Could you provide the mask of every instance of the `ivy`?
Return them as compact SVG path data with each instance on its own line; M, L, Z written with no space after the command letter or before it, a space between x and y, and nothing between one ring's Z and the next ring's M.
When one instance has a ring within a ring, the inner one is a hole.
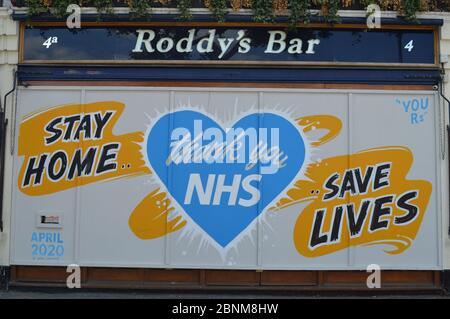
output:
M191 14L190 9L192 6L192 0L178 0L177 3L177 7L180 12L180 19L186 21L191 20L192 18L192 12Z
M151 6L149 0L127 0L128 5L130 9L130 14L132 19L144 18L147 19L149 18L149 12L148 12L151 8ZM105 1L103 0L95 0L98 1Z
M310 19L310 15L309 11L311 4L312 3L308 0L288 0L288 4L290 11L289 20L289 24L290 28L294 28L298 25L296 24L302 23L306 24L309 23Z
M205 6L211 11L218 22L224 22L225 20L225 16L227 12L227 1L225 0L204 0Z
M364 9L370 4L378 4L382 10L396 10L402 15L406 21L418 23L417 12L423 11L442 10L446 11L450 10L450 0L194 0L77 0L80 6L91 7L95 6L100 14L113 14L113 7L121 2L126 4L130 9L131 17L148 18L153 3L159 2L160 6L166 6L176 1L176 6L180 13L178 17L182 20L192 20L192 14L190 9L203 1L204 6L210 10L218 22L224 22L229 7L234 11L238 11L242 8L251 8L254 14L253 21L261 23L272 23L276 14L288 14L289 27L294 27L300 23L310 23L310 9L318 7L325 22L333 24L342 22L337 12L341 9L358 7ZM50 12L59 18L67 16L66 10L68 5L75 2L72 0L15 0L28 7L28 13L30 17Z
M37 16L42 14L48 12L49 8L41 3L40 0L26 0L25 3L28 8L28 14L31 16Z
M402 3L402 12L405 16L405 20L412 22L416 22L417 23L418 21L416 17L416 12L420 11L421 7L421 0L403 0Z
M101 14L113 14L113 0L93 0L93 4L97 9L97 11ZM68 0L64 0L66 1Z
M330 24L340 23L341 21L340 17L338 15L338 10L340 9L341 5L340 0L314 0L315 3L321 7L321 13L326 23L332 23Z
M340 8L340 1L338 0L328 0L328 6L329 4L328 11L328 15L326 16L324 16L326 22L333 23L339 23L341 22L341 18L339 17L338 12Z
M254 18L253 18L255 22L261 22L265 23L272 22L274 21L274 17L272 1L270 0L252 0L252 7L254 14Z

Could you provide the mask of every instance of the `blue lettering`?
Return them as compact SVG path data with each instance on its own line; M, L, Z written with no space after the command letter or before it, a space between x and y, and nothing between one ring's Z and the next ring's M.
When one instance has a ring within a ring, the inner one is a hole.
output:
M64 243L60 232L33 232L31 238L31 242L37 242L56 243Z
M402 101L402 102L404 109L405 112L408 112L409 107L411 103L410 99L409 101L406 102L408 102L406 105L405 101Z
M426 109L428 108L428 102L429 104L428 97L424 99L421 99L421 109L425 110ZM424 101L425 99L426 104L425 106Z
M417 111L419 108L419 101L416 99L415 98L412 102L412 103L411 107L413 111Z

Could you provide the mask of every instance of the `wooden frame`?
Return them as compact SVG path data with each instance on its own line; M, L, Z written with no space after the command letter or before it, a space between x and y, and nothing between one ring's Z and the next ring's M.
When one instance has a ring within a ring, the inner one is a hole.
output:
M81 288L105 288L144 289L172 291L176 290L195 291L255 291L262 292L343 293L347 292L370 293L385 293L402 291L412 293L441 293L443 288L441 282L442 272L427 270L386 270L382 272L382 287L378 289L367 289L366 282L368 273L364 271L338 271L332 270L326 271L304 270L295 271L283 270L228 270L194 269L119 268L104 267L81 267ZM140 81L28 81L29 85L54 86L127 86L177 87L229 87L274 88L339 89L413 90L435 90L429 85L350 84L304 83L236 83L214 82L173 82ZM10 286L21 287L66 287L67 274L66 267L11 265Z
M297 62L285 61L197 61L171 60L98 60L94 61L88 60L65 60L57 61L35 60L24 60L24 33L26 26L64 26L66 22L21 22L19 36L19 64L77 64L122 65L126 64L137 65L174 65L207 66L211 67L222 66L252 66L275 67L285 66L294 67L316 66L325 67L357 67L413 68L422 68L439 67L439 35L438 28L434 26L384 25L380 30L432 30L434 37L434 64L394 63L372 63L358 62L354 63L334 62L319 62L301 61ZM224 27L228 26L233 27L267 27L267 24L261 23L246 23L226 22L222 23L214 22L152 22L121 21L117 22L84 22L81 26L138 26L142 27L149 26L175 26ZM367 29L367 25L357 24L341 24L332 26L337 29ZM330 28L328 24L311 23L307 25L299 24L298 28ZM287 28L287 23L274 23L269 26Z
M364 271L270 271L187 269L161 269L127 268L87 267L81 267L81 288L109 288L175 290L212 291L224 291L229 290L269 292L350 292L371 293L401 291L421 293L428 292L438 293L442 291L440 271L386 270L382 272L382 286L378 289L368 289L366 283L368 273ZM11 266L10 286L41 287L66 287L66 279L68 275L65 267L39 266L18 266Z

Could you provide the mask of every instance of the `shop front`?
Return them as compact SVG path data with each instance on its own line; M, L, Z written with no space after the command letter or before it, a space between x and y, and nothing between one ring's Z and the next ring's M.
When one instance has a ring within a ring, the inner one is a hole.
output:
M11 279L13 285L65 285L68 264L80 265L84 287L126 287L179 289L366 290L367 267L382 269L382 290L439 290L443 264L442 196L448 180L440 173L446 165L444 109L439 92L439 21L428 20L414 26L393 21L376 30L350 20L339 25L311 24L293 30L283 23L261 24L244 21L217 23L206 21L170 23L161 18L148 22L85 22L80 29L68 29L63 23L43 21L22 22L15 122L12 198Z

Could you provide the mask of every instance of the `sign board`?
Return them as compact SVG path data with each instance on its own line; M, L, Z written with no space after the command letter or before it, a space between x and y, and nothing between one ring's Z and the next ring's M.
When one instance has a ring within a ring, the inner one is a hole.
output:
M201 25L195 26L161 25L154 24L139 26L97 26L88 24L80 29L69 29L65 26L47 26L43 25L23 26L23 43L22 62L33 63L106 63L119 62L123 63L182 64L229 64L260 65L347 64L435 66L437 53L435 48L436 30L431 28L393 29L381 29L369 30L363 27L308 27L289 30L284 26L209 26Z
M376 91L216 88L29 87L18 91L17 149L14 165L12 264L63 265L74 263L87 266L253 269L364 269L370 264L378 264L384 269L440 269L440 181L437 173L440 168L439 115L436 92L427 91ZM45 227L36 222L36 216L44 217Z

